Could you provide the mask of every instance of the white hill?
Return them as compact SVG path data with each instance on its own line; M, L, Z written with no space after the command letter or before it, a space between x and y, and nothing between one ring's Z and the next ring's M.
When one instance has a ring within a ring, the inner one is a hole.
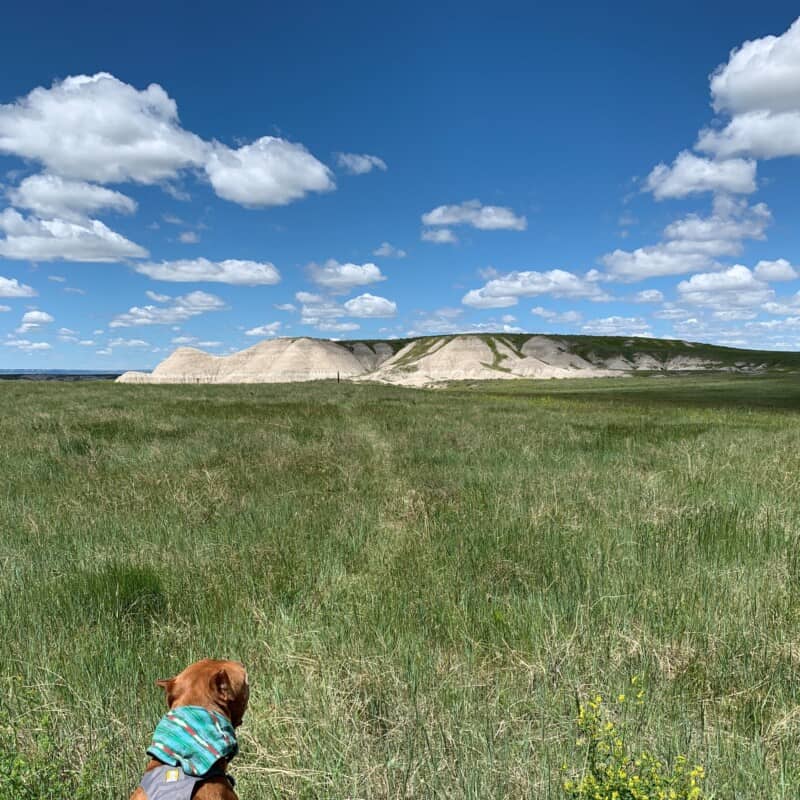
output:
M654 340L619 340L619 348L610 350L609 340L598 340L595 348L591 337L550 337L538 335L465 335L430 337L400 342L395 341L343 342L306 338L283 338L263 341L245 350L226 356L215 356L194 348L178 348L150 373L128 372L117 378L121 383L278 383L336 379L380 382L411 386L429 386L457 380L488 380L526 378L581 378L621 376L637 371L690 371L716 369L751 372L764 366L742 360L733 362L731 354L755 355L748 352L697 344L703 350L692 352L692 343Z
M355 352L332 341L306 338L290 339L283 338L263 341L248 349L226 356L214 356L194 348L179 348L149 374L136 372L125 373L118 378L118 382L149 383L278 383L307 381L357 377L374 368L391 353L390 347L377 353L364 345Z
M488 380L522 378L552 378L613 376L621 373L597 367L571 354L568 350L559 348L557 343L544 337L531 338L551 343L549 347L543 347L539 341L529 348L530 339L519 352L513 348L508 340L498 337L481 337L469 335L413 341L367 376L371 380L405 385L422 386L454 380Z

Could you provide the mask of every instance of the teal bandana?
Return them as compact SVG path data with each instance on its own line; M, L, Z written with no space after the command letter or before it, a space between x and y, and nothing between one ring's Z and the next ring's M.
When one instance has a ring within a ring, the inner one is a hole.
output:
M220 714L198 706L180 706L169 711L161 718L155 730L148 754L165 764L182 768L187 775L202 776L207 774L216 762L222 758L230 760L238 753L238 746L234 729L229 720Z

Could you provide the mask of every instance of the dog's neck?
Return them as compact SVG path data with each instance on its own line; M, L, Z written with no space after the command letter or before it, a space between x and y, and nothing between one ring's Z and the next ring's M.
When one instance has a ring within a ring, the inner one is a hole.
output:
M220 699L212 699L207 692L198 690L189 690L182 693L170 706L170 710L174 711L184 706L193 706L205 708L209 712L216 713L222 716L236 728L241 724L241 719L236 718L235 709L237 705L236 698L230 700Z
M205 691L190 691L182 692L177 702L173 702L169 709L173 711L185 706L192 706L204 708L210 712L217 713L224 717L230 722L234 724L230 706L231 702L212 700Z
M162 766L172 766L155 758L151 757L146 766L143 772L148 772ZM226 773L229 765L229 761L223 757L217 763L220 773Z

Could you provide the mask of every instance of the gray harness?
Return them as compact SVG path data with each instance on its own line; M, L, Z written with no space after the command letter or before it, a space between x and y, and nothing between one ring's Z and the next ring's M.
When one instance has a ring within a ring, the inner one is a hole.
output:
M200 777L188 775L179 767L162 765L145 773L139 785L145 793L147 800L190 800L201 783L211 777L222 775L233 785L233 779L224 773L215 771Z

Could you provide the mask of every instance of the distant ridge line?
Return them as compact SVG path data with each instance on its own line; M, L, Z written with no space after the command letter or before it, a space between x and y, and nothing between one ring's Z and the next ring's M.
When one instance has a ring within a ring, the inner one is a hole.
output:
M329 380L367 381L417 387L432 386L454 381L618 377L639 373L728 372L747 374L800 369L800 353L747 350L681 340L640 337L481 333L390 339L336 340L306 337L282 337L267 339L241 351L220 357L189 346L177 349L151 372L125 372L117 381L124 383L275 383Z

